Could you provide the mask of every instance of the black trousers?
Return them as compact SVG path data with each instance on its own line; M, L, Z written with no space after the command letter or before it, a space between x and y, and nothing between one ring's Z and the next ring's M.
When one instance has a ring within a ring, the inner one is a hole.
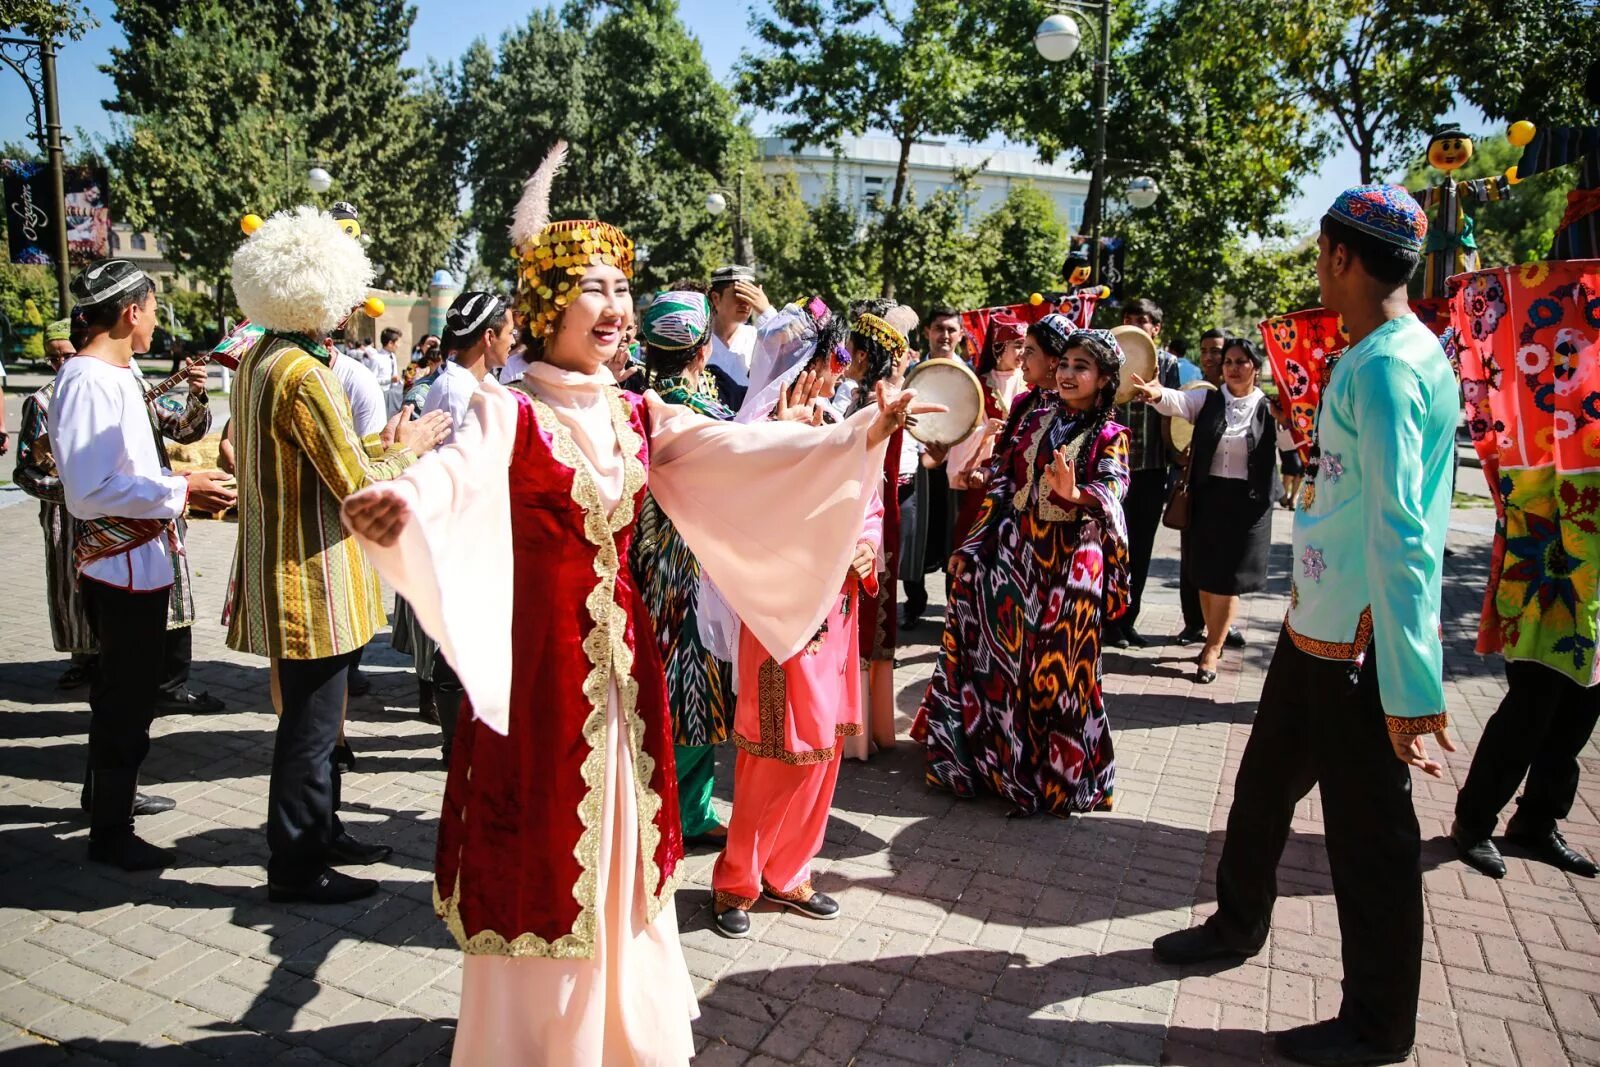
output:
M343 829L338 818L340 783L333 756L343 720L347 695L348 669L357 653L309 660L274 660L282 711L277 727L269 792L267 831L269 850L268 877L271 882L288 886L301 886L324 870L328 847Z
M1198 590L1190 570L1190 535L1186 531L1180 534L1180 573L1179 582L1180 602L1184 628L1190 630L1204 630L1205 623Z
M1553 669L1535 662L1508 662L1504 665L1509 689L1484 730L1456 804L1456 817L1464 835L1483 840L1492 834L1500 814L1526 775L1526 782L1512 821L1520 832L1545 834L1568 816L1576 796L1580 771L1578 759L1600 717L1600 689L1587 689Z
M91 678L88 767L92 788L91 837L111 837L132 831L132 807L139 769L149 750L149 736L164 665L168 590L136 592L119 589L85 578L80 586L99 647L98 665Z
M927 473L920 469L912 481L897 488L900 507L900 560L899 576L902 592L901 601L910 606L911 613L920 615L927 603L923 554L926 548L926 530L919 530L919 512L927 502Z
M1167 470L1163 468L1132 472L1128 493L1123 501L1129 539L1131 596L1126 614L1114 624L1130 630L1134 628L1139 614L1154 544L1166 500Z
M1341 933L1344 973L1340 1016L1368 1039L1386 1047L1410 1046L1415 1036L1423 933L1420 833L1412 802L1410 771L1392 752L1372 654L1354 678L1349 664L1320 659L1298 650L1284 631L1275 651L1237 777L1217 879L1219 911L1208 921L1224 942L1242 951L1256 951L1266 938L1277 893L1276 869L1287 840L1296 803L1315 785L1320 786L1326 841Z
M165 695L179 696L187 690L192 660L192 626L184 626L166 630L162 679L160 688Z

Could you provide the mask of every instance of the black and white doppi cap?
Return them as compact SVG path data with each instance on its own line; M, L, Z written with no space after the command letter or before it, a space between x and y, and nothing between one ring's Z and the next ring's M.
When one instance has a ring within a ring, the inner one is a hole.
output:
M113 259L100 262L79 273L71 282L70 291L76 305L84 308L96 306L111 300L149 280L148 275L128 260Z

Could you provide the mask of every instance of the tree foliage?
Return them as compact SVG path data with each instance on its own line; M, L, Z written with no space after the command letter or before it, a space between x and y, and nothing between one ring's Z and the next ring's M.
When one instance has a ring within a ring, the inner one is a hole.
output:
M74 0L0 0L0 30L20 33L30 37L57 40L66 39L79 40L85 32L98 24L85 5Z
M599 217L620 227L649 253L635 284L645 289L680 275L705 276L721 255L726 225L710 217L703 205L709 190L734 180L743 137L731 96L715 80L696 41L681 23L674 0L618 0L608 3L570 3L562 12L536 11L524 26L502 36L497 51L476 43L451 76L460 124L467 132L468 185L472 195L471 221L485 268L503 277L511 274L507 225L524 181L558 137L570 142L569 162L554 186L552 217Z
M1059 286L1061 269L1067 248L1068 227L1056 217L1054 201L1030 183L1011 188L1005 200L979 226L979 246L985 253L983 304L993 306L1013 303L1034 292Z
M1456 92L1490 118L1510 123L1525 118L1543 124L1600 123L1600 113L1584 96L1584 66L1600 54L1600 6L1581 0L1419 0L1418 13L1429 18L1434 46L1445 58Z
M902 214L910 190L909 161L912 148L921 139L956 134L980 141L990 133L975 106L976 88L1002 62L994 52L961 37L962 3L957 0L916 0L908 6L870 0L774 0L753 20L754 31L765 50L743 58L737 71L737 90L742 102L784 115L775 132L796 143L837 147L843 137L882 130L895 140L898 149L896 175L879 230L882 243L882 293L895 296L900 252L913 240Z
M446 98L438 85L400 66L415 13L401 0L202 0L122 0L115 14L127 37L106 68L118 92L106 107L123 118L118 135L108 147L127 220L160 231L183 269L209 281L221 281L240 239L238 219L247 212L262 214L303 203L347 200L359 207L380 283L418 289L444 256L457 224L456 164L445 136ZM336 184L322 197L306 191L304 176L311 161L326 166Z

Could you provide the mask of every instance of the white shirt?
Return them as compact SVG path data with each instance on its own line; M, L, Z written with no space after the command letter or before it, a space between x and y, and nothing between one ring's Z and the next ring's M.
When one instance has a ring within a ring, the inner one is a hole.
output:
M773 309L757 314L755 324L743 324L735 330L729 342L724 343L714 330L711 335L712 351L709 361L710 365L720 368L739 386L748 388L750 365L758 337L758 328L775 315Z
M424 415L434 411L446 411L451 417L451 428L441 444L452 443L456 432L465 423L471 398L480 385L479 380L469 371L453 361L446 361L440 374L429 389L420 415Z
M1243 397L1236 397L1225 385L1220 389L1225 405L1225 426L1209 469L1210 476L1245 480L1248 476L1249 443L1248 433L1261 403L1265 401L1265 394L1257 387ZM1203 407L1210 390L1176 390L1164 389L1160 400L1152 405L1163 415L1179 417L1191 422L1195 420Z
M502 384L508 385L521 379L530 365L525 348L511 354L504 365L499 369L497 380Z
M349 355L341 355L332 360L331 369L351 404L357 436L363 437L382 432L387 420L387 410L382 387L374 374L358 359Z
M397 374L397 360L395 355L383 348L374 346L366 348L363 362L374 375L382 388L387 389L392 383Z
M131 368L119 368L89 354L69 359L57 378L56 393L46 416L68 513L81 520L107 517L172 520L182 516L187 501L188 481L162 466L144 395ZM170 588L174 581L167 537L158 537L129 551L97 560L82 570L84 576L124 590L152 591Z

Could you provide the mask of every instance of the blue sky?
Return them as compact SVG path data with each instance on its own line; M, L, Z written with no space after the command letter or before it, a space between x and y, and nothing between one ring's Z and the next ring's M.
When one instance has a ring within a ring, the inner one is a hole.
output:
M461 55L472 40L480 36L494 44L503 31L524 21L529 11L552 4L536 0L508 3L503 0L415 0L418 11L407 61L421 67L429 58L443 62ZM112 16L115 5L108 0L90 0L88 5L101 24L79 41L65 44L57 64L63 122L69 132L78 127L93 136L105 137L111 133L110 119L100 104L113 93L109 78L98 70L123 37ZM749 27L750 0L680 0L681 17L700 41L713 72L726 82L742 51L756 45ZM1305 183L1300 197L1286 208L1289 218L1309 224L1343 187L1357 182L1359 175L1355 153L1347 148L1330 156L1318 174ZM0 68L0 141L22 141L29 135L24 113L26 96L12 71ZM1465 110L1449 115L1470 133L1490 133L1482 116ZM767 132L759 116L754 123L758 135ZM1018 46L1031 48L1031 42L1020 42Z

